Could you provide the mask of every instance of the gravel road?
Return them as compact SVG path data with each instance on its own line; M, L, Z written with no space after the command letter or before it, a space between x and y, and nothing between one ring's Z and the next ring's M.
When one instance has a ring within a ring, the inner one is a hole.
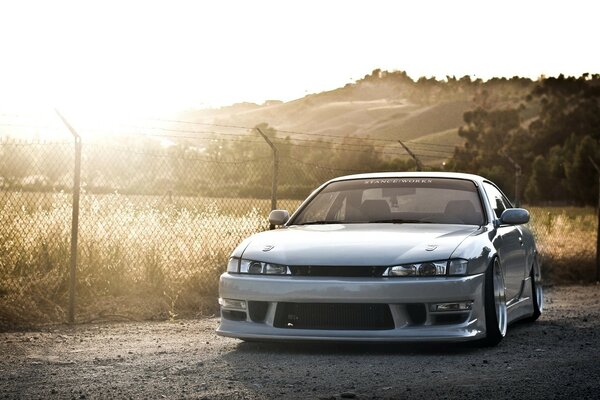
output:
M72 327L62 326L34 331L0 333L0 398L46 399L61 398L91 399L100 398L167 398L230 399L297 398L322 399L355 398L359 399L446 398L597 398L600 394L600 286L554 287L546 292L546 311L537 323L518 323L510 327L507 337L495 348L479 348L467 345L447 344L442 345L410 344L395 345L333 344L280 344L246 343L216 336L214 331L218 323L216 318L190 321L94 324Z

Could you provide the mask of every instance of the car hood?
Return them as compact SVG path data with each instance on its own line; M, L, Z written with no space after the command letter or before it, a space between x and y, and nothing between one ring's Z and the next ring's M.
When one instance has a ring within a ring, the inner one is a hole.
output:
M480 227L467 225L431 224L371 224L339 224L294 226L260 233L249 238L242 256L248 259L287 265L335 265L339 266L366 265L386 266L407 263L448 259L461 242L467 237L477 231Z

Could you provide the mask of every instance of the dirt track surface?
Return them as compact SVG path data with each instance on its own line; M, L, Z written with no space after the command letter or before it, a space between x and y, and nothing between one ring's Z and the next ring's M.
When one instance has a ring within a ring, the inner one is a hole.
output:
M98 398L186 398L213 399L312 398L317 399L468 398L596 398L600 392L600 286L554 288L546 292L546 311L537 323L518 323L510 327L507 337L495 349L452 344L439 345L281 344L245 343L232 339L218 337L214 332L219 319L191 321L105 324L55 328L36 331L0 334L0 398L46 399L59 398L93 399Z

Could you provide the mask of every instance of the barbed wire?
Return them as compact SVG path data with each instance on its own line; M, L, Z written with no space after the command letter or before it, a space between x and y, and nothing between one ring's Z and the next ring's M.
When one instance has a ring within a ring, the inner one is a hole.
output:
M359 153L366 154L374 154L391 156L398 157L405 157L410 158L410 155L404 152L400 153L396 153L381 151L367 150L345 149L347 148L339 149L334 148L332 149L326 149L332 151L339 151ZM290 144L279 142L278 145L315 149L315 147L313 146L299 144L289 143ZM426 154L418 153L414 153L419 157L439 159L444 157L435 156Z
M261 139L253 140L246 134L240 134L223 132L190 130L159 127L136 126L130 125L122 125L130 128L144 130L160 130L168 132L189 133L194 133L194 136L156 134L141 132L122 132L128 135L136 135L177 139L190 139L197 140L201 139L210 140L220 140L217 138L197 135L202 134L207 134L228 137L228 141L236 142L235 141L251 143L262 143ZM378 150L368 149L362 150L364 144L340 142L335 142L320 140L297 138L289 138L290 141L298 141L306 143L315 143L321 145L328 144L337 146L334 150L349 151L360 153L373 153L383 155L398 157L399 154ZM412 145L420 146L419 153L415 152L418 157L434 159L447 158L454 154L449 152L444 152L440 150L423 148L423 146L434 145L438 144L427 144L416 142L411 142ZM369 144L374 148L389 149L389 146L399 142L392 140L368 138L363 138L348 136L322 135L316 134L314 136L333 137L339 139L350 140L373 141L383 141L391 145L379 145ZM160 120L165 121L206 125L253 130L254 128L245 127L233 125L211 124L207 123L196 123L191 121L169 120ZM288 138L279 138L275 137L279 144L286 146L292 145L284 142ZM300 132L280 130L276 132L282 132L304 134L310 134L305 132ZM31 125L19 124L19 126L38 128L43 127L38 125ZM293 144L294 146L308 148L313 148L318 146L307 146L299 144ZM94 132L105 132L95 128L91 128ZM408 154L400 154L403 157L408 157ZM15 124L4 124L8 126L15 126ZM231 136L236 137L241 139L232 139Z
M6 145L25 146L48 145L67 145L71 146L73 144L73 140L67 140L61 141L41 139L22 138L8 137L0 137L0 144Z
M350 139L374 141L378 141L392 143L397 143L397 140L393 139L362 137L331 135L321 133L309 132L304 132L280 129L273 127L277 132L284 133L322 137L327 137L339 139ZM204 122L179 120L161 119L152 118L151 120L173 123L177 123L197 125L211 126L229 128L251 130L256 128L250 127L238 125L217 124ZM419 142L412 142L415 143L421 143L435 146L448 147L454 148L456 146L435 143Z
M387 156L408 158L410 156L404 152L400 153L396 153L388 151L382 151L367 149L346 148L344 144L335 144L336 146L332 148L320 148L321 150L348 152L359 153L363 154L368 153ZM167 138L186 138L195 139L218 140L223 140L229 142L252 143L264 143L262 139L253 140L249 138L245 139L236 139L234 138L222 139L206 137L202 138L197 137L187 137L164 135L143 134L142 136L149 136ZM449 153L440 152L433 150L427 150L423 149L418 152L413 152L419 157L434 159L450 158L451 154ZM284 147L297 147L315 150L319 148L319 146L311 145L305 145L296 143L286 142L281 138L275 138L277 145ZM36 142L29 140L24 145L28 143L34 144L42 142ZM97 145L97 142L88 142L88 145ZM429 153L422 153L425 151Z
M137 129L157 129L172 132L204 134L210 134L225 137L231 137L248 138L248 134L241 134L211 131L184 130L158 127L142 127L136 126ZM339 146L357 148L362 148L366 144L337 142L309 139L273 137L271 139L279 141L281 143L286 140L294 142L298 142L322 144L329 144ZM219 139L205 136L188 136L145 133L139 132L141 133L129 133L129 134L153 137L158 137L182 139ZM398 141L393 141L388 145L377 145L367 144L377 149L378 148L388 149L390 145L397 145ZM439 150L435 150L423 149L432 152L447 155L451 155L451 152L443 152ZM249 142L254 142L265 143L262 139L258 140L246 140ZM347 140L350 137L340 137ZM354 139L361 139L359 138L351 138Z
M130 128L141 129L161 130L169 132L191 133L202 134L211 134L223 136L243 137L247 137L247 134L242 134L211 131L204 131L180 129L159 127L133 126L129 125ZM361 147L365 144L327 141L321 140L298 138L288 138L292 141L323 144L331 144L339 146L354 147ZM380 139L367 138L347 136L334 136L339 139L349 140L374 141L379 141ZM197 139L200 137L175 135L162 135L138 133L147 136L157 136L177 138ZM433 144L418 142L409 142L418 146L429 146L450 147L454 148L454 146L448 146L440 144ZM372 145L373 147L386 148L390 145L398 144L398 140L384 140L390 144L388 145ZM274 137L275 140L286 140L287 138ZM445 153L439 150L429 150L433 152ZM231 127L233 126L216 125L214 126L227 127ZM256 128L250 128L244 127L244 129L253 130ZM279 133L280 132L286 133L286 131L275 130ZM452 154L452 152L446 152L446 154ZM323 137L328 136L332 136L330 135L323 135Z
M278 129L273 127L277 132L298 135L333 138L336 139L355 140L390 143L397 143L396 139L377 138L343 135L335 135L313 132L305 132L293 130ZM234 129L253 130L256 128L242 125L223 124L195 121L191 121L176 119L146 118L146 120L153 121L193 125L210 126ZM415 145L421 145L453 149L457 146L456 145L418 141L413 139L404 141ZM175 132L201 133L203 131L188 130L160 127L150 127L146 126L142 127L129 125L119 125L140 129L156 129ZM29 115L19 114L12 114L0 113L0 116L23 117L30 117ZM307 141L307 139L292 138L295 140L302 140ZM12 124L12 126L29 126L27 125L22 125ZM227 134L220 131L219 134ZM235 133L229 135L240 135ZM57 128L56 126L51 128Z
M247 135L232 133L209 131L186 130L170 128L156 127L151 127L129 126L138 129L154 129L172 132L208 134L220 135L225 137L230 136L247 138ZM290 141L296 141L308 143L329 144L340 146L358 148L364 147L365 144L337 142L310 139L296 138L289 138ZM365 138L346 136L334 136L337 138L346 140L349 139L370 141L381 140L379 139ZM439 150L421 149L421 151L426 151L440 155L452 156L453 152L444 152ZM254 130L255 128L228 125L206 124L220 127L239 128L249 130ZM163 135L162 137L197 139L200 137L173 135ZM289 140L286 138L275 137L271 139L277 140L280 144L288 145L282 141ZM370 145L376 148L388 149L390 145ZM384 140L392 145L398 144L398 141L392 140ZM379 151L375 153L382 154L397 155L394 153ZM414 142L410 142L416 145L426 146L429 144ZM428 154L416 154L421 156L439 158ZM293 132L291 131L275 130L278 132ZM247 142L262 142L262 140L253 141L249 140ZM372 150L362 150L365 152L372 152ZM144 134L143 135L151 136L155 134ZM297 145L301 147L311 147L309 146L303 146ZM324 136L332 136L330 135L321 135ZM352 151L348 149L346 151ZM202 138L211 139L204 137Z
M157 152L134 150L128 147L115 146L111 145L93 145L95 149L101 148L106 150L107 149L123 153L139 155L158 158L164 158L191 161L196 161L221 164L241 164L262 161L267 160L271 160L272 156L268 156L252 158L244 158L229 160L218 160L202 157L191 157L185 154L181 155L171 152L167 150L163 152Z
M461 146L454 145L450 145L434 143L426 142L419 141L419 142L412 140L411 140L404 142L413 145L421 145L437 147L446 148L452 148L453 151L455 147L459 147Z

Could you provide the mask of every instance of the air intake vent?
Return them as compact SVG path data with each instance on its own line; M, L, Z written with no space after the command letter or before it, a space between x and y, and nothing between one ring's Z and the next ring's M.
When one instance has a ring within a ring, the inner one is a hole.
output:
M388 304L348 304L326 303L278 303L275 317L274 326L278 328L301 329L357 330L377 330L394 329L394 323Z
M268 309L268 302L256 301L248 301L249 314L250 318L254 322L264 322L265 317Z

